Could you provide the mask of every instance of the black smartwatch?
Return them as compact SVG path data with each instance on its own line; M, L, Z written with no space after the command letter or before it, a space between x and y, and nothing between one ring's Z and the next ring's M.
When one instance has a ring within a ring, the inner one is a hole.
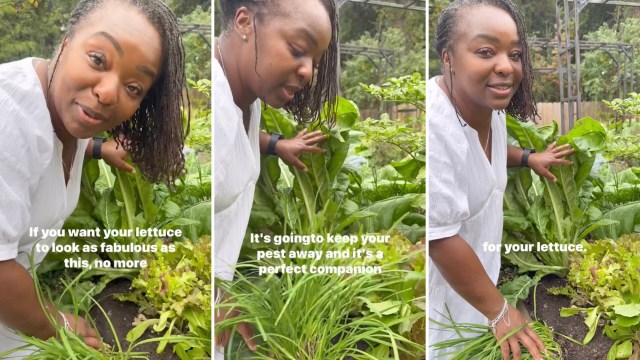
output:
M277 155L275 152L275 147L277 142L285 137L281 134L277 133L271 133L270 135L270 139L267 148L266 153L270 155Z
M529 167L528 163L528 159L531 153L535 153L536 152L535 149L531 148L527 148L525 147L521 158L520 165L524 167Z
M93 142L94 140L92 151L92 158L97 159L102 159L101 153L101 149L102 145L106 139L107 138L101 137L93 137Z

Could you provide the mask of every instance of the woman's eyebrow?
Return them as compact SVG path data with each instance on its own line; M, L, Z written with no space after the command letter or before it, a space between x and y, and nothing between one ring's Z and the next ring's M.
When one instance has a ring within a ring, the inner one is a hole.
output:
M118 41L110 34L104 31L100 31L96 33L92 36L100 36L105 38L110 41L117 52L121 57L123 54L123 50Z
M300 28L299 27L298 32L303 34L309 41L314 47L317 47L318 46L318 42L314 35L306 28Z
M500 40L496 37L492 35L486 34L478 34L471 40L479 39L483 39L493 43L500 43ZM512 45L521 45L521 41L519 39L517 40L510 41Z
M138 71L146 75L148 75L153 81L155 78L155 72L149 68L143 65L141 65L136 68Z

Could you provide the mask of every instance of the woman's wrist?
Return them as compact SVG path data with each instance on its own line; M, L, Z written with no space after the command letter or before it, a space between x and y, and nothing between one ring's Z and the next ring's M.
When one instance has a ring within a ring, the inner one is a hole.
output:
M489 326L495 334L495 330L498 324L502 321L508 326L510 325L509 306L507 300L505 299L501 310L499 314L494 318L493 319L489 318Z
M69 321L65 314L61 311L58 311L58 316L59 314L60 318L58 322L64 329L68 331L71 330L71 326Z

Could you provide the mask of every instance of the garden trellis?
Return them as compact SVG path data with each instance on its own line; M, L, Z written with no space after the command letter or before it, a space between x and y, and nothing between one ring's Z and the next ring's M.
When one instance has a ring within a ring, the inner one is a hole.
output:
M556 0L557 45L558 53L558 72L560 80L560 96L562 129L571 129L575 121L581 117L580 67L581 51L584 44L586 51L591 46L579 40L579 13L589 4L603 4L640 7L640 2L634 1L592 0ZM633 66L631 66L631 87L633 87ZM633 64L633 51L631 51L631 64ZM565 104L567 104L568 114L565 113ZM626 66L627 56L626 52L624 58ZM620 48L620 51L627 51Z

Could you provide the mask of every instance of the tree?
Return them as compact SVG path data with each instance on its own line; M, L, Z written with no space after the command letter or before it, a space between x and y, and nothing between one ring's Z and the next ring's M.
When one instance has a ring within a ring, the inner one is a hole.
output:
M358 103L361 108L373 108L380 102L366 94L359 84L379 84L386 82L388 78L414 74L415 71L425 77L425 13L418 11L410 11L385 7L379 7L375 9L376 15L375 26L364 31L358 40L349 41L348 44L367 47L393 50L394 54L387 58L359 56L354 56L341 62L342 71L340 83L342 95ZM349 23L351 19L341 15L341 24Z

